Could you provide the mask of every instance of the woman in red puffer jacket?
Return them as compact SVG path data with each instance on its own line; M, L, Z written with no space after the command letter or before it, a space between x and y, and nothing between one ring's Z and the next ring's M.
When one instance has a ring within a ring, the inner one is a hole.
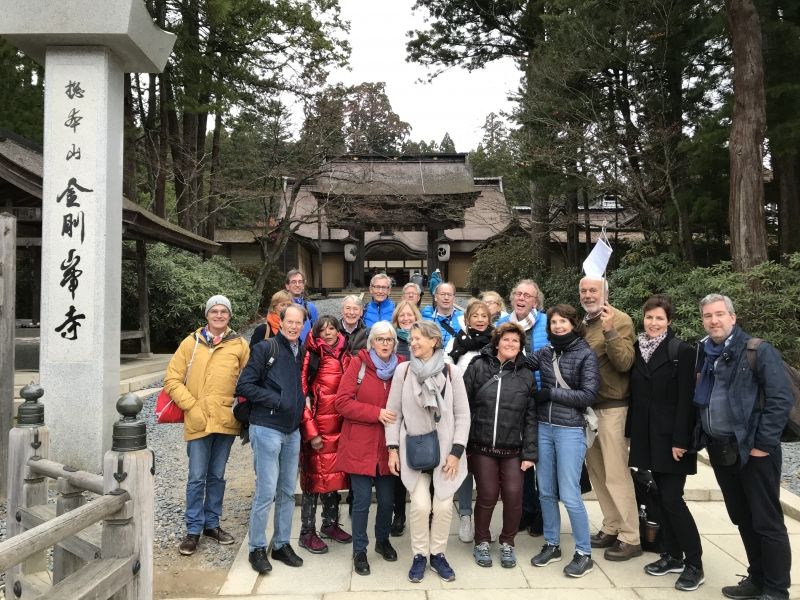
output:
M349 543L353 538L339 526L339 490L349 489L348 475L334 468L343 419L335 408L334 403L339 383L350 358L344 336L339 332L337 318L330 316L323 316L316 321L305 343L306 353L302 370L302 380L306 398L306 407L301 425L303 441L301 448L301 473L300 480L302 492L300 546L315 554L325 553L329 548L316 532L316 512L318 497L323 499L321 536L342 543Z

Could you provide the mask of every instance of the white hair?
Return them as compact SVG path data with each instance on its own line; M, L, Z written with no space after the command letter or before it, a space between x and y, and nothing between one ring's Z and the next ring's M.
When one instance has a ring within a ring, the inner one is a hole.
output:
M397 337L394 326L389 321L383 320L384 321L379 321L372 325L369 331L366 348L370 351L373 347L373 342L375 338L382 335L385 336L390 336L393 340L393 349L397 344Z
M385 273L378 273L371 278L370 283L370 287L374 286L378 280L383 279L385 279L388 283L388 285L391 289L391 278Z
M342 305L343 306L349 303L355 304L362 308L363 308L360 298L356 295L352 294L343 298Z

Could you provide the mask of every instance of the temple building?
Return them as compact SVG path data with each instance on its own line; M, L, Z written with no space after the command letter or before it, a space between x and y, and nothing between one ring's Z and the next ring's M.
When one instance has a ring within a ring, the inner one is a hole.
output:
M513 211L507 204L500 178L474 178L466 154L436 154L392 156L347 155L328 162L320 175L302 186L289 212L298 225L283 257L283 271L298 265L306 273L310 286L331 289L365 285L374 272L386 272L401 286L416 271L428 274L439 268L445 278L460 287L466 287L473 255L479 246L505 230L512 223ZM214 238L222 247L220 252L240 264L258 264L262 260L257 240L264 230L257 228L250 230L218 229ZM285 190L295 182L286 178Z

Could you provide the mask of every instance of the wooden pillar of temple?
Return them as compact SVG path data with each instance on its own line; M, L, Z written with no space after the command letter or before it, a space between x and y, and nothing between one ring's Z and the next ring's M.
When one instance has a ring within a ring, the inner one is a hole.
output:
M438 256L438 240L442 233L440 229L430 226L427 230L427 270L428 276L440 267ZM443 276L443 282L445 279Z
M356 259L352 264L353 271L352 274L352 281L356 287L362 287L366 285L365 280L365 234L363 230L359 228L356 228L351 231L350 235L356 239L357 253Z

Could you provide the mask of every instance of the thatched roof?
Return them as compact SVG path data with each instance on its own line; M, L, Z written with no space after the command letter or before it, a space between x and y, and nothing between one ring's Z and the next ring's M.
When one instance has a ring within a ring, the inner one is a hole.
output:
M435 155L409 155L386 157L363 155L350 155L335 159L326 164L326 173L317 178L313 187L314 192L324 195L389 196L420 197L469 193L475 191L471 170L465 154L439 154Z

